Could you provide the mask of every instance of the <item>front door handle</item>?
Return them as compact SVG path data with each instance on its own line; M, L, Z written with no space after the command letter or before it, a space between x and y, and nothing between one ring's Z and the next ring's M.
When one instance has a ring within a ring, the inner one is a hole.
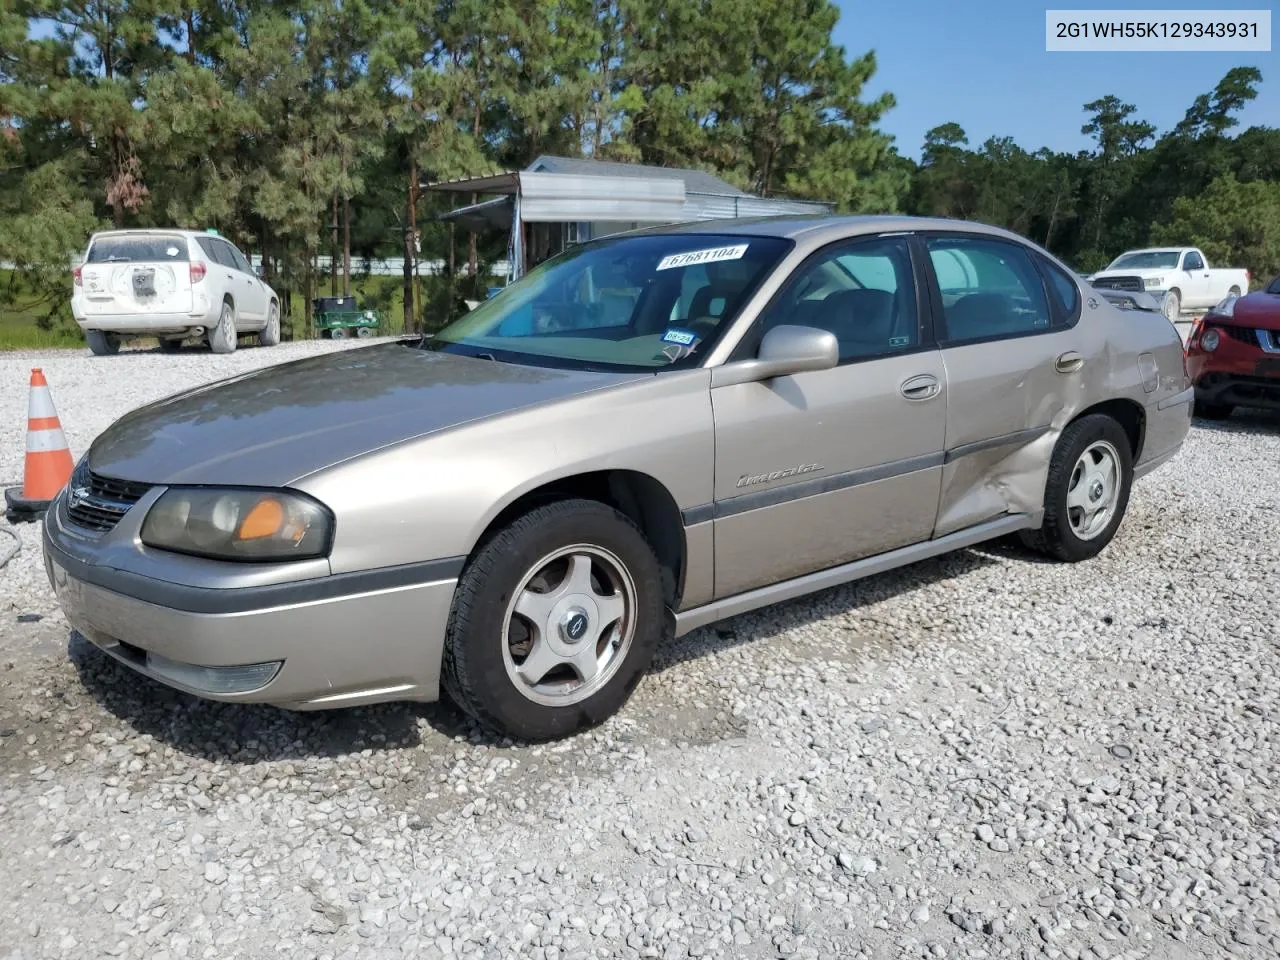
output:
M1059 373L1073 373L1081 369L1084 362L1084 358L1079 352L1073 351L1069 351L1059 356L1056 361L1056 368Z
M941 387L937 378L931 375L918 375L907 380L902 384L900 389L903 397L909 400L920 401L931 399L940 393Z

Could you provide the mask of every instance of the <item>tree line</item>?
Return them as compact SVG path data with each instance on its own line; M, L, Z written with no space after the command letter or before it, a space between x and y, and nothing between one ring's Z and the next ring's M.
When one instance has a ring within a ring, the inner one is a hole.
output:
M1240 133L1236 116L1263 81L1257 68L1236 68L1188 107L1184 121L1162 135L1115 95L1085 103L1083 130L1093 147L1073 154L1026 150L1007 137L972 145L959 125L947 122L927 132L920 161L905 156L878 125L895 103L891 93L868 100L863 89L877 67L873 52L851 56L831 38L839 11L827 0L686 0L143 0L10 0L0 11L0 259L15 267L0 288L0 308L37 304L44 325L67 316L67 262L100 227L157 225L214 228L263 258L271 283L308 301L329 289L346 290L366 258L400 255L444 261L441 276L404 277L404 329L438 326L460 298L483 290L483 264L502 255L506 238L459 233L436 217L451 203L420 183L525 166L542 153L706 169L755 194L831 200L843 211L937 214L1003 225L1043 244L1080 269L1095 269L1126 247L1152 242L1196 243L1215 261L1249 268L1259 280L1280 270L1280 130L1256 126ZM331 274L321 275L316 258L332 254Z

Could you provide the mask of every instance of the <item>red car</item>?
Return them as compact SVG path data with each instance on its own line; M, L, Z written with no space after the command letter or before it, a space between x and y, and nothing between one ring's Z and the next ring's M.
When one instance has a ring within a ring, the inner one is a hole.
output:
M1208 419L1226 419L1237 405L1280 411L1280 275L1265 288L1242 297L1227 297L1196 322L1187 343L1187 368L1195 389L1194 415Z

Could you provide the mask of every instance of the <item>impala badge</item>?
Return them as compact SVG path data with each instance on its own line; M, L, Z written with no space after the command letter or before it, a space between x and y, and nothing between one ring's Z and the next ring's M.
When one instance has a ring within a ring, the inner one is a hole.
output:
M812 463L759 475L742 475L735 485L739 488L765 483L822 470L822 465Z

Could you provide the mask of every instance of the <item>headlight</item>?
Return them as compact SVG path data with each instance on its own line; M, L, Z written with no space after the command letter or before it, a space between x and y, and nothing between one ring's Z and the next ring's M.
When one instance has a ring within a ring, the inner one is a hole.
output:
M1155 278L1148 278L1143 281L1144 289L1160 289L1164 287L1165 281L1165 277L1159 277Z
M1232 318L1234 314L1234 304L1240 298L1234 294L1230 294L1211 309L1210 313L1226 318Z
M1200 346L1206 352L1213 352L1218 346L1220 342L1220 334L1217 329L1211 328L1200 337Z
M141 539L147 546L209 558L248 561L272 561L306 559L324 556L329 549L333 526L332 514L321 504L301 494L277 490L186 488L177 487L167 490L149 510L142 526Z

